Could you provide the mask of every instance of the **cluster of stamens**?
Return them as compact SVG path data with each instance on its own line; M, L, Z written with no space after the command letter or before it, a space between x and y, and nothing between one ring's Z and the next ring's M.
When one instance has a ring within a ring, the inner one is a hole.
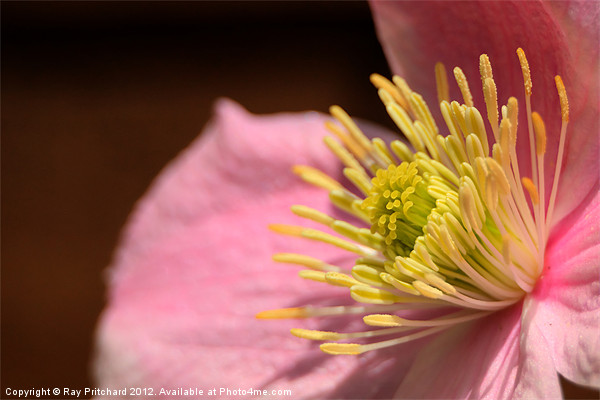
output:
M288 225L270 225L278 233L324 242L359 255L351 270L302 254L280 253L273 256L275 261L308 267L298 274L303 278L349 288L352 297L358 304L353 306L289 308L260 312L257 318L301 318L350 314L363 315L364 324L376 328L363 332L343 333L293 329L292 334L306 339L330 341L321 345L322 350L331 354L355 354L408 342L465 322L481 318L518 302L533 289L543 269L544 253L558 187L568 116L568 103L562 79L556 75L562 122L558 156L548 204L546 209L544 166L546 134L541 116L531 110L532 85L528 63L523 50L517 51L523 74L530 149L532 178L521 177L516 152L518 112L517 100L512 97L499 109L491 65L486 54L479 58L487 121L495 142L489 143L484 118L474 105L467 79L458 66L453 71L464 102L450 101L445 67L438 62L435 72L440 110L449 134L442 136L428 107L421 96L412 90L402 78L395 76L391 82L378 74L371 78L388 113L409 142L395 140L388 145L378 138L369 140L350 117L339 107L333 106L330 111L339 124L328 122L327 126L337 139L326 137L324 142L345 166L344 174L364 196L358 196L319 170L305 166L294 167L294 172L306 181L327 190L334 205L361 220L371 228L359 227L306 206L294 205L291 211L301 217L320 223L333 232ZM402 310L431 309L436 317L419 320L401 318ZM338 342L365 338L392 337L363 344Z

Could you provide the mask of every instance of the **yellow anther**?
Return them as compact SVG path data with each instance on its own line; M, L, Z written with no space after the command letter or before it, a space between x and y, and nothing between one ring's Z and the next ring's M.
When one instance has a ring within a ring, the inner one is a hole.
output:
M316 340L320 341L331 340L333 341L340 340L340 334L336 332L323 331L294 328L290 330L291 334L297 337L310 340Z
M417 280L413 282L413 285L423 296L434 299L438 299L444 295L443 292L438 289L431 286L421 281Z
M455 287L450 284L446 282L439 276L435 274L431 273L427 273L426 275L425 273L425 279L432 285L436 287L444 292L448 294L454 294L457 292L456 291Z
M337 272L327 272L324 277L327 283L334 285L334 286L349 287L360 284L360 282L353 278L345 274Z
M352 269L352 276L359 281L359 283L365 284L382 287L382 281L380 277L381 270L377 268L368 265L356 264Z
M484 85L484 95L487 111L489 121L494 133L497 129L498 125L499 114L498 110L497 93L496 86L494 80L490 78L486 78Z
M328 264L321 260L308 256L302 254L288 253L277 253L272 256L272 260L276 262L292 264L304 266L312 269L326 271L338 271L339 267Z
M527 190L530 196L531 200L534 205L537 205L539 202L539 198L537 189L533 182L530 178L526 177L522 178L522 183L523 187Z
M468 133L472 133L476 135L480 142L485 155L489 155L489 146L487 137L487 133L484 126L483 120L478 110L474 107L468 107L465 113L465 122L467 127Z
M565 87L561 77L558 75L555 76L555 81L560 101L561 113L561 117L563 121L568 122L569 120L569 106L568 99Z
M321 271L311 270L302 270L298 272L298 276L301 278L309 280L317 281L318 282L327 283L326 279L325 278L325 272Z
M451 107L455 120L463 133L464 137L465 136L469 134L467 131L465 119L466 108L468 107L461 105L456 101L451 102Z
M401 326L404 319L401 318L395 315L383 314L371 314L373 315L368 315L363 318L364 323L369 326L388 327L394 327Z
M388 106L389 104L394 103L396 102L392 95L386 90L382 88L379 88L377 92L380 99L384 106Z
M505 195L510 193L510 185L504 170L498 162L492 158L488 157L486 159L486 163L490 173L493 175L494 179L498 185L501 193Z
M337 220L331 217L326 214L306 206L302 205L292 205L291 210L294 214L299 216L303 218L309 219L322 224L329 226Z
M354 355L361 354L363 351L362 346L359 344L334 343L325 343L320 345L320 349L324 352L328 354L335 355Z
M351 287L351 295L354 300L358 302L366 303L371 304L392 304L398 301L400 299L398 297L391 293L383 290L364 285L356 285Z
M421 95L415 92L413 92L410 98L410 103L413 110L418 120L427 128L427 132L430 136L438 134L438 128L432 115L425 101Z
M517 135L518 117L518 100L514 97L509 97L507 105L507 115L510 122L510 142L512 147L516 146Z
M536 112L532 112L532 118L534 130L536 137L536 149L538 155L544 154L546 150L546 131L544 122L540 115Z
M376 88L385 90L389 94L390 94L395 101L401 106L406 109L407 105L407 100L403 96L399 88L386 78L379 74L373 73L370 77L370 81Z
M360 164L352 154L343 146L336 140L329 136L324 136L324 142L329 149L348 167L364 172L364 170Z
M397 289L403 292L410 294L419 296L420 294L412 285L406 282L400 280L388 273L382 272L380 275L381 280L393 286Z
M524 52L522 48L518 48L517 53L519 60L521 66L525 89L527 95L531 97L532 91L532 83L529 65L526 57Z
M338 125L331 121L326 121L325 126L328 130L340 139L345 147L361 161L365 160L367 155L367 151L360 146L353 138L342 130Z
M378 160L382 161L386 166L395 163L395 161L390 153L386 143L380 138L373 138L372 141L374 154L377 156Z
M404 107L408 111L412 111L409 101L410 97L413 92L406 81L402 78L396 75L392 77L393 84L394 83L398 88L402 96L406 101L406 105L405 106L401 104L400 105Z
M330 244L348 251L354 252L362 255L366 255L365 253L366 249L357 245L353 243L340 238L315 229L305 229L301 232L301 236L310 239ZM377 252L371 249L367 250L372 250L369 254Z
M391 118L406 137L412 145L417 151L424 151L425 148L423 142L415 131L413 127L412 121L406 110L396 104L391 104L386 107L388 113Z
M493 79L493 76L491 64L489 58L486 54L482 54L480 57L480 76L481 74L482 83L485 83L485 80L489 78Z
M364 173L360 172L355 169L349 168L345 168L343 171L344 175L367 197L372 186L369 177Z
M286 308L271 310L263 311L258 313L255 317L258 319L287 319L302 318L306 318L310 316L305 307L296 307L294 308Z
M303 232L306 228L305 227L289 225L281 224L269 224L268 227L271 231L281 234L292 236L296 236L301 237Z
M511 141L512 125L509 118L503 118L500 123L500 129L499 140L500 138L499 144L495 144L500 146L503 156L502 163L508 163L510 155L510 147Z
M331 115L335 118L347 129L350 134L357 142L361 146L365 149L369 151L372 149L372 145L370 141L351 118L341 107L335 105L331 106L329 110Z
M473 107L474 105L472 95L468 83L467 79L463 72L461 68L455 67L453 71L455 78L460 90L464 100L464 104L469 107Z
M438 101L440 103L444 101L450 102L449 88L446 71L444 64L438 61L435 66L435 75L437 91Z
M321 171L315 168L301 165L297 165L292 168L293 172L306 182L322 188L329 191L342 188L341 184Z

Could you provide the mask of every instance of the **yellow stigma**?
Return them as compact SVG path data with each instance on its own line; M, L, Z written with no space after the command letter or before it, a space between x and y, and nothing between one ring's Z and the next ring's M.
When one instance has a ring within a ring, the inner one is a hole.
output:
M344 166L343 174L356 189L351 190L319 170L308 166L296 166L293 171L304 180L327 191L332 204L354 218L347 221L323 211L300 205L290 206L295 215L321 225L322 229L272 223L268 228L279 234L326 243L354 254L356 263L350 268L302 254L280 253L273 255L273 261L306 267L298 273L301 278L347 290L356 305L288 308L260 312L255 317L263 319L324 317L343 315L361 316L370 330L344 333L293 328L291 333L300 338L331 342L321 344L321 350L332 355L353 355L406 343L488 315L516 303L533 290L543 270L545 247L551 225L562 161L569 111L566 91L561 76L555 77L561 116L561 135L547 210L545 177L546 127L540 115L532 110L532 78L525 52L519 48L517 53L523 76L527 127L518 127L518 101L511 96L505 105L499 104L490 58L484 54L478 59L486 114L475 107L468 81L462 69L455 67L453 73L463 101L451 100L445 66L439 62L434 69L441 118L446 126L440 129L423 97L411 89L405 80L395 75L391 80L375 73L370 77L387 112L406 140L395 140L388 144L379 138L369 139L341 107L334 106L329 109L336 122L328 121L325 126L334 136L325 138L324 143ZM529 140L532 177L522 176L516 149L518 138ZM355 338L365 343L338 343ZM425 314L408 314L419 309L430 310ZM415 320L414 315L435 316Z

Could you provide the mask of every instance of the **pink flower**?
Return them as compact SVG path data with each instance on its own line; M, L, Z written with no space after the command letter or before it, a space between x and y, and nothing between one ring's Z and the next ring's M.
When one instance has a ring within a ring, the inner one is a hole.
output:
M303 183L288 171L298 163L313 167L341 180L341 166L322 143L327 117L314 113L254 117L229 100L218 101L215 118L201 137L167 167L133 213L110 271L109 303L98 328L95 374L98 388L145 388L158 398L182 398L187 390L203 390L203 397L259 397L263 391L291 390L292 397L315 398L426 397L549 398L561 396L557 372L579 384L600 387L600 348L598 330L600 299L598 222L600 218L598 187L598 3L485 2L372 3L379 35L394 72L401 75L433 105L436 99L432 73L434 61L463 67L479 110L486 110L479 87L478 54L487 53L491 59L500 105L513 95L524 105L523 79L514 50L520 47L526 49L533 81L532 105L546 122L545 180L545 205L550 199L561 130L561 111L553 77L561 73L569 96L570 118L556 201L542 263L533 283L519 282L506 297L508 306L409 343L353 356L334 356L322 353L316 345L289 335L289 328L342 332L365 331L362 315L294 320L262 321L253 317L262 310L283 307L354 305L345 287L337 288L297 278L295 269L269 261L275 252L305 253L335 265L351 266L356 256L335 247L272 234L266 225L276 223L319 227L318 223L304 222L288 211L291 204L301 204L345 220L343 213L333 210L326 192ZM531 176L526 113L521 106L517 152L522 176ZM452 291L438 281L439 288L429 284L413 287L438 299ZM440 315L418 310L398 314L406 318L427 321ZM514 263L519 244L507 246L506 259ZM512 231L501 237L506 243L521 242ZM367 292L376 301L386 294ZM451 98L461 99L458 89L452 89ZM307 180L319 175L304 171Z

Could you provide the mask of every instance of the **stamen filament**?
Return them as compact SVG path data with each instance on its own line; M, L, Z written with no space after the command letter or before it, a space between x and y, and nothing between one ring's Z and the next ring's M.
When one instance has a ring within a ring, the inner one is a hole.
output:
M556 85L560 101L561 111L561 126L560 139L553 182L547 216L548 226L552 225L552 220L559 179L562 166L565 141L566 135L566 131L569 119L569 106L568 99L565 87L561 77L558 74L555 78ZM546 241L549 234L549 230L546 231Z
M389 347L412 341L424 337L428 336L448 328L448 326L441 326L420 331L420 332L394 339L364 345L358 344L332 343L326 343L321 345L320 347L323 352L334 355L355 355L370 351Z

